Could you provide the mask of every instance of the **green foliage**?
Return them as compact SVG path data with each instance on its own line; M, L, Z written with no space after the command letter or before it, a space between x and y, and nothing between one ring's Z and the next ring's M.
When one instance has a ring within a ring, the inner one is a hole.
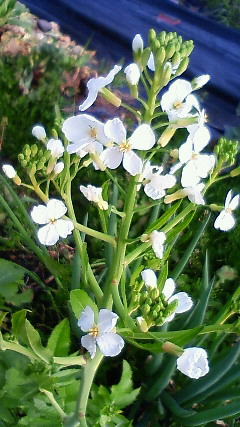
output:
M23 279L25 274L25 269L18 265L12 262L0 258L0 295L4 298L6 302L16 306L20 306L31 302L33 297L33 293L32 289L28 288L29 289L24 288L24 283Z
M88 404L89 412L90 416L88 420L89 426L99 427L103 427L107 425L110 427L118 426L129 427L133 424L123 416L121 410L134 402L140 391L141 388L133 389L132 376L131 368L127 361L123 360L123 369L121 378L118 384L112 386L109 392L105 386L94 386L91 395L91 399Z
M91 307L95 314L95 317L98 313L98 309L96 305L86 292L81 289L77 289L70 292L70 301L72 309L77 319L79 318L82 312L88 304Z

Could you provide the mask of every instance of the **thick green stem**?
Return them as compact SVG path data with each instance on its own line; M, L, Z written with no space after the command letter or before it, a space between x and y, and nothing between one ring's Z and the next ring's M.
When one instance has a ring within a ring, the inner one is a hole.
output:
M93 380L96 372L103 358L103 356L99 349L93 359L89 359L84 367L81 368L82 375L81 378L79 392L77 397L75 409L74 413L72 417L66 420L63 427L77 427L75 426L87 427L86 415L86 411L88 399Z

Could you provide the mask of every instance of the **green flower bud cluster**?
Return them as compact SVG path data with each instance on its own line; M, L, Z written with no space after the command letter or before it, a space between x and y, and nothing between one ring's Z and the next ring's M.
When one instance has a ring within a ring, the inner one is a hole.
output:
M220 138L217 144L214 149L214 151L218 156L219 160L221 163L225 163L225 166L231 166L235 163L236 157L238 150L238 141L233 141L223 137L221 138Z
M141 294L139 302L140 306L141 314L147 324L149 329L152 326L161 326L165 322L166 318L172 314L176 309L178 302L177 300L172 301L169 305L165 297L156 286L148 290Z
M42 173L46 173L46 164L51 156L51 152L47 150L44 150L38 147L36 143L31 146L27 143L23 148L23 152L18 155L18 159L22 167L27 169L28 171L32 169L33 168L33 166L36 171L42 171Z
M171 32L167 33L163 31L157 35L155 31L152 28L149 32L148 39L150 48L154 56L155 66L155 74L157 81L161 80L161 85L163 86L167 84L171 78L172 73L175 77L181 75L186 69L188 65L189 61L189 56L193 49L193 41L191 40L183 42L182 37L178 36L176 32ZM173 74L173 69L175 70Z

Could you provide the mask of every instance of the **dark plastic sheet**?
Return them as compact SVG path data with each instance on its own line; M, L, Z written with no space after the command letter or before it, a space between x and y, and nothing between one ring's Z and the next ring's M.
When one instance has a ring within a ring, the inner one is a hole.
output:
M193 39L196 47L191 55L189 69L182 77L191 78L206 73L211 75L211 79L206 88L209 93L204 100L211 126L221 132L225 125L238 126L240 121L236 114L236 108L240 100L240 86L239 82L240 68L240 32L224 26L192 12L186 8L172 3L167 0L37 0L23 0L33 13L42 18L58 22L62 30L66 32L79 43L84 45L90 37L92 39L89 48L97 50L98 57L110 59L116 63L124 57L126 63L131 61L131 43L135 33L140 33L146 42L149 28L153 28L158 32L163 30L170 31L175 31L182 36L184 40Z

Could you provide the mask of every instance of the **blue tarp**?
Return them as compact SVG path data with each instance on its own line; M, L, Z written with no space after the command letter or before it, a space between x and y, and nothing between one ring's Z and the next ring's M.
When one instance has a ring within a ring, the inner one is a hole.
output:
M207 87L208 94L204 100L211 126L222 132L224 125L238 126L240 121L236 114L236 108L240 100L240 32L220 24L193 12L182 6L172 3L168 0L23 0L33 13L42 18L58 22L62 30L66 32L79 43L84 45L91 36L90 49L96 49L98 57L110 59L116 63L124 57L126 63L131 62L131 43L135 33L140 33L146 42L149 28L154 28L157 32L164 31L175 31L182 36L184 40L194 39L195 48L190 57L190 63L188 71L182 77L190 78L204 74L211 74L211 79Z

